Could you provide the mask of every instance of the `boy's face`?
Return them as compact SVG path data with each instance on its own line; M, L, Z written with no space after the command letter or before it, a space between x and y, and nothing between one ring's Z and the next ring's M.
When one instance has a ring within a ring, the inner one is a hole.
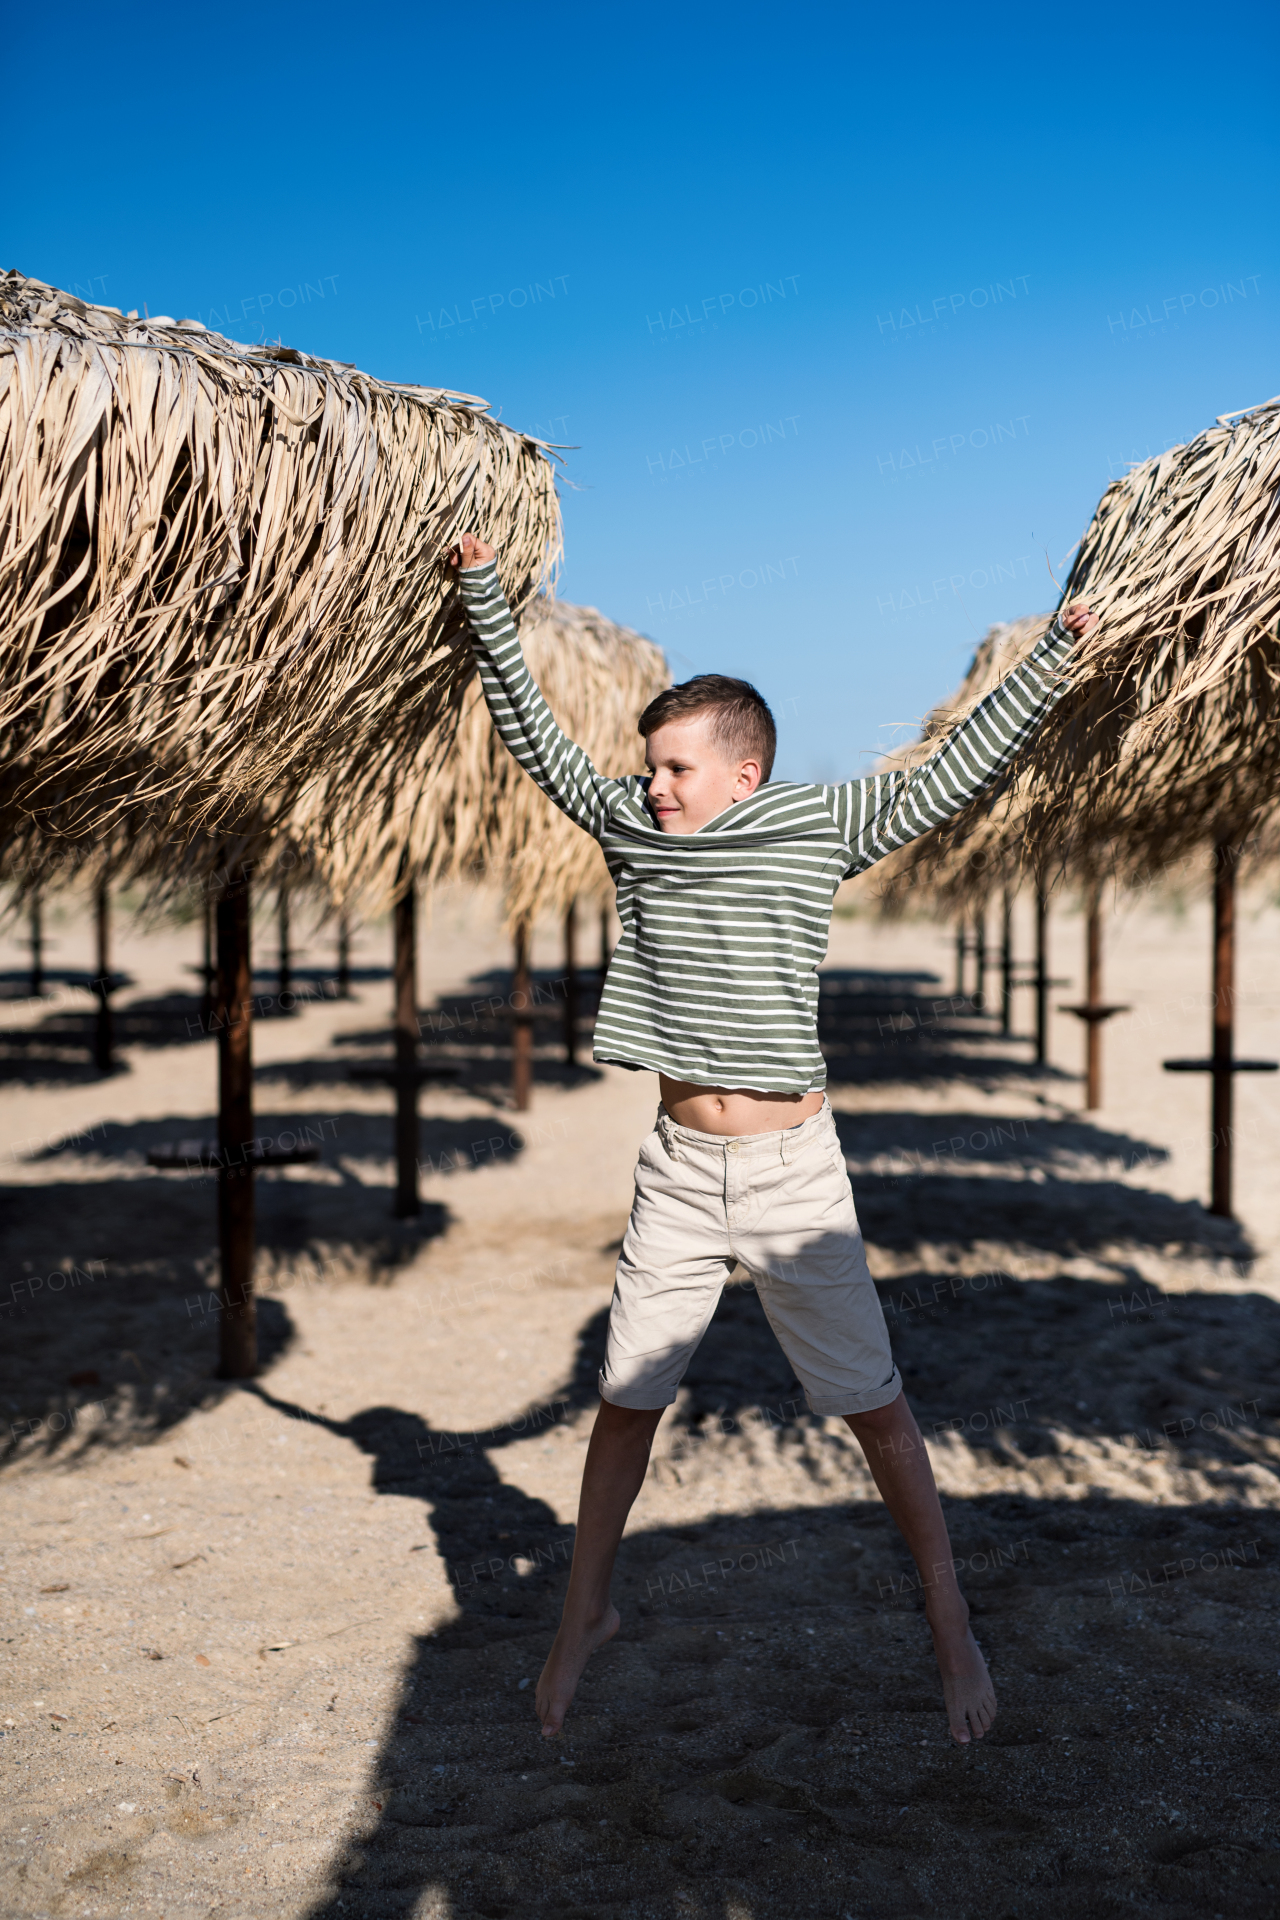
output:
M658 727L646 741L646 763L651 773L647 799L659 827L667 833L691 834L757 789L763 768L756 760L730 761L711 739L712 714L702 713Z

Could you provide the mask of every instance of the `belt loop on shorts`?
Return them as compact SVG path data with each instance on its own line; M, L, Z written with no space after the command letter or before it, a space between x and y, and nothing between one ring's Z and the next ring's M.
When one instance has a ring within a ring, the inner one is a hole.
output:
M680 1157L674 1124L667 1113L663 1112L658 1115L657 1125L665 1150L673 1161L679 1162Z

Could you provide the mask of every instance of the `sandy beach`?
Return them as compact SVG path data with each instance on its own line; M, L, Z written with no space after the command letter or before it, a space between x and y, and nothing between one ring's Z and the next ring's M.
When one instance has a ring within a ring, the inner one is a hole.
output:
M85 1053L93 1002L61 977L92 964L89 924L74 905L50 913L49 998L27 1001L17 929L0 945L3 1197L4 1615L2 1912L16 1920L144 1915L170 1920L705 1916L707 1920L1273 1916L1280 1906L1276 1612L1280 1607L1280 1075L1241 1076L1236 1088L1236 1223L1208 1214L1208 1081L1161 1071L1163 1059L1209 1049L1209 916L1201 889L1124 905L1107 922L1107 994L1131 1008L1106 1029L1105 1107L1082 1114L1080 1025L1055 1012L1049 1069L955 993L952 929L838 915L824 977L822 1035L841 1138L897 1357L941 1486L961 1575L1001 1701L993 1733L965 1753L950 1743L914 1573L844 1423L810 1416L748 1284L731 1285L660 1436L618 1562L622 1632L590 1667L562 1739L541 1740L531 1702L563 1592L618 1244L656 1077L562 1061L559 938L544 926L533 951L542 993L534 1108L511 1112L503 1008L511 954L491 895L447 891L424 917L420 972L424 1037L458 1073L422 1093L423 1214L392 1219L391 1096L349 1072L389 1051L388 932L363 930L352 1001L335 998L332 934L300 924L296 1007L276 1004L269 925L256 938L264 1016L254 1032L259 1132L315 1142L320 1160L258 1179L261 1377L218 1382L214 1182L147 1167L150 1149L212 1132L216 1048L201 1030L194 927L119 925L118 1073L98 1076ZM1280 1059L1280 909L1245 892L1239 938L1237 1053ZM1067 904L1054 909L1054 1006L1081 989L1083 921Z

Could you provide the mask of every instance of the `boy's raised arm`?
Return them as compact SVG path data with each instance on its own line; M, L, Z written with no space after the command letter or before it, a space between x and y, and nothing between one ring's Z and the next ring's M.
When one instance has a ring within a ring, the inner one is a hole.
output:
M1086 604L1078 602L1058 616L1024 662L992 689L935 754L914 768L849 783L852 812L850 842L856 855L852 871L862 870L951 817L998 779L1068 688L1067 669L1075 641L1097 623Z
M621 783L600 775L584 751L563 733L530 673L521 648L518 633L499 579L494 548L468 534L450 557L458 573L459 588L466 611L484 695L497 732L510 752L541 788L574 822L597 838L604 831L613 800L624 792Z

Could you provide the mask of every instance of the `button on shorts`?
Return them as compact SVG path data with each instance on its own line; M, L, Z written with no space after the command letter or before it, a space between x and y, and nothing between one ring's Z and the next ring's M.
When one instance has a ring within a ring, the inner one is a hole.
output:
M617 1267L600 1393L612 1405L652 1410L669 1405L715 1311L724 1283L740 1261L756 1285L763 1309L815 1414L866 1412L891 1403L902 1390L883 1314L867 1263L846 1167L829 1103L795 1128L728 1138L679 1127L660 1106L655 1127L642 1144L635 1174L635 1198Z

